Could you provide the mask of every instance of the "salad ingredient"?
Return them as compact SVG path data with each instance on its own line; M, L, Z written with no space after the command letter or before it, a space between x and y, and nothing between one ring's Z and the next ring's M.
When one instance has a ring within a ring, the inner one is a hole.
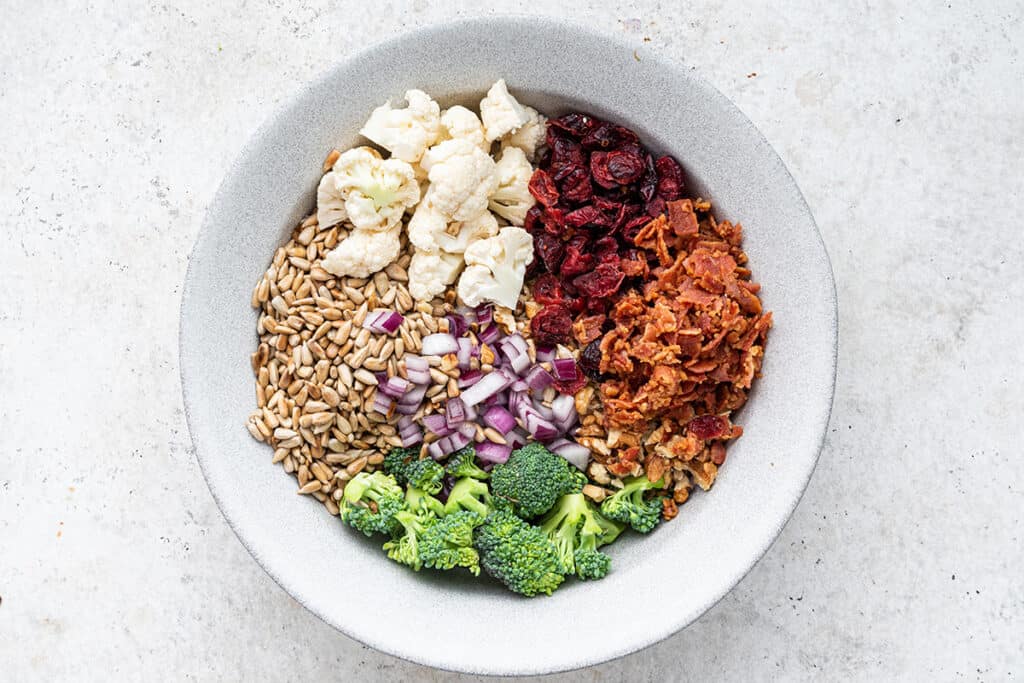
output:
M407 482L409 486L423 491L428 494L434 495L440 492L442 488L444 474L444 467L431 459L422 459L412 460L404 469L403 477Z
M407 108L394 110L388 102L375 109L359 133L389 151L393 157L411 163L417 163L429 147L437 142L441 132L440 108L424 91L413 89L405 93Z
M385 268L395 260L401 250L401 224L384 232L365 230L355 230L334 249L327 253L321 262L321 267L328 273L339 276L366 277Z
M496 219L492 213L485 210L473 218L462 222L450 222L446 216L434 206L432 199L433 190L428 190L427 194L414 213L408 224L410 240L420 250L435 253L439 250L451 254L462 254L473 241L490 237L498 233L499 227Z
M404 507L404 492L392 477L382 472L366 473L360 472L345 487L340 507L341 520L369 537L374 533L390 533L396 529L398 523L395 517Z
M338 185L336 177L332 172L328 172L320 180L317 191L317 221L320 227L328 228L344 221L348 216L345 206L346 195Z
M496 165L491 156L466 139L450 139L442 142L430 148L422 158L421 165L427 172L431 184L427 192L433 206L450 220L459 222L474 219L486 210L489 197L497 187Z
M514 147L521 149L525 154L527 159L532 162L535 160L538 149L544 144L546 136L546 118L530 107L524 105L523 107L529 118L517 131L507 134L501 138L501 148Z
M486 138L481 120L474 112L462 106L454 106L442 112L440 120L447 139L464 139L470 142L485 152L489 153L490 143Z
M420 201L420 190L413 168L407 162L394 158L384 160L377 151L369 147L359 147L342 153L326 177L332 177L336 190L344 199L344 207L348 219L357 230L378 231L390 230L399 223L407 208L414 206Z
M485 480L489 478L490 474L479 467L475 461L475 448L471 445L454 453L448 460L445 466L445 470L447 475L456 479L469 478L481 480Z
M397 332L402 321L403 317L398 312L387 310L379 310L368 314L362 326L376 333L384 333L392 335Z
M458 290L461 300L472 307L486 300L511 308L515 307L524 280L526 268L533 260L533 245L531 236L522 228L504 227L496 236L475 242L467 249L464 256L467 266L459 280Z
M574 573L582 580L603 578L610 569L610 558L596 549L615 540L624 528L623 524L606 519L581 493L571 493L561 497L550 511L538 522L538 526L549 538L558 550L559 558L566 573Z
M443 252L433 253L422 251L416 251L412 257L408 272L408 289L413 298L422 301L428 301L444 292L448 285L454 283L463 266L463 261L460 255Z
M509 93L504 78L493 84L480 104L481 117L488 141L494 141L508 134L516 132L523 126L531 121L531 114Z
M527 523L507 510L496 510L490 514L474 533L474 543L479 552L481 565L487 573L500 581L513 591L529 597L542 593L550 595L564 580L564 570L559 560L558 552L545 533L538 528Z
M535 201L529 190L529 182L533 172L533 168L523 150L516 147L504 147L501 152L496 164L496 172L499 186L490 194L489 205L491 211L503 217L515 226L523 226L527 211L534 206Z
M471 511L484 517L488 514L491 508L491 495L487 484L483 481L468 476L455 481L445 503L445 513L449 514L461 510Z
M394 533L392 539L384 544L383 548L389 558L397 562L408 566L417 571L424 565L420 555L420 538L428 528L436 521L436 517L425 509L416 510L404 509L396 513L395 520L400 527L400 531Z
M463 510L445 514L443 517L437 518L427 527L419 541L419 559L425 566L441 570L448 570L458 567L465 567L475 576L480 574L480 560L478 552L473 546L474 530L483 523L484 517L474 512Z
M604 500L601 505L601 512L609 519L628 525L640 533L648 533L659 523L663 509L662 496L658 496L648 499L644 497L647 492L661 489L664 485L663 479L653 482L646 477L634 477L624 480L624 487Z
M567 461L551 452L540 443L534 442L512 452L507 462L495 466L491 473L491 488L494 495L503 498L511 503L516 514L529 520L548 511L562 495L579 491L586 480L578 471L570 470Z

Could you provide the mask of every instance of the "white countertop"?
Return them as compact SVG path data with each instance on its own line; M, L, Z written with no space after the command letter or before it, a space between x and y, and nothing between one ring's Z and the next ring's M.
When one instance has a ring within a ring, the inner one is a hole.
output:
M1024 674L1024 475L1023 306L1024 33L1019 2L835 3L791 3L786 14L734 0L693 2L577 3L572 17L689 64L738 104L778 150L808 199L833 261L840 302L840 364L832 421L821 460L804 499L774 547L733 592L690 628L643 652L563 678L588 680L873 679L1001 680ZM206 206L231 160L257 126L304 82L371 40L471 12L481 3L211 2L98 2L7 4L0 14L0 213L2 232L0 331L0 668L3 680L468 680L382 655L333 631L299 606L264 574L225 525L199 472L183 419L177 364L178 305L188 254ZM502 1L497 11L523 11L522 3Z

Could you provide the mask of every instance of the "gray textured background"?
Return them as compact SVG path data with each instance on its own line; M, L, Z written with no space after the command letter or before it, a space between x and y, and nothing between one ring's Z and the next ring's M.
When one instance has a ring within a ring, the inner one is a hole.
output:
M841 301L840 366L834 413L821 462L802 503L774 547L738 588L689 629L638 654L563 678L589 680L807 679L824 677L991 680L1019 677L1024 671L1024 584L1021 337L1024 333L1021 200L1024 149L1024 27L1020 2L792 3L783 11L740 2L576 4L568 16L651 47L697 70L739 105L776 147L808 198L832 257ZM177 312L187 254L217 183L252 131L305 81L371 40L475 11L481 3L297 2L38 3L6 1L0 12L0 217L2 228L0 339L0 675L4 680L157 678L182 680L461 679L376 653L336 633L303 610L264 575L222 521L193 458L183 419L177 369ZM324 576L324 590L358 589L357 580ZM524 11L522 3L498 2L495 11Z

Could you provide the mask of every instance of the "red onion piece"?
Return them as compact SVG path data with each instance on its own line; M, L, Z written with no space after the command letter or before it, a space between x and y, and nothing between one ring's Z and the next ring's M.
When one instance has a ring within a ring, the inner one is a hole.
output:
M457 314L452 314L445 317L449 323L449 332L456 337L462 337L469 330L469 324L464 316Z
M538 362L546 362L555 360L556 354L556 350L554 346L546 345L538 345L536 348L536 358Z
M534 413L528 415L525 421L527 430L537 441L546 442L559 438L560 434L555 426L549 421Z
M454 432L454 428L448 426L445 415L438 413L434 413L423 417L421 421L426 429L432 433L442 437L447 436Z
M481 443L476 446L476 456L478 460L484 463L499 464L506 462L511 454L512 447L508 445L504 445L488 441Z
M373 401L372 410L386 416L391 410L394 404L392 400L384 394L377 392Z
M395 334L404 319L402 315L394 311L386 310L379 310L369 314L364 321L363 327L379 333Z
M576 415L575 406L575 401L573 395L560 395L553 400L551 404L551 411L555 420L562 422L571 419L575 419Z
M445 450L444 439L429 444L428 449L428 454L435 460L441 460L450 452Z
M487 373L483 378L467 389L460 395L466 406L474 406L489 397L504 389L512 383L516 379L512 378L511 379L500 370Z
M528 436L524 430L518 427L511 432L504 435L509 445L512 449L517 449L527 444L529 440Z
M553 382L553 378L549 372L540 365L534 365L526 375L524 379L529 388L538 392L542 391Z
M422 346L421 351L424 355L443 356L450 353L456 353L458 350L458 344L456 338L452 334L442 333L436 333L428 335L422 339Z
M458 385L460 389L464 389L473 385L483 377L483 373L479 370L466 370L468 371L462 372L458 380Z
M465 405L462 399L458 397L447 399L445 406L445 420L448 428L455 429L465 421Z
M513 430L516 426L515 418L506 408L496 405L490 407L483 415L483 422L488 426L493 428L500 433L505 434Z
M404 416L398 419L397 426L400 432L401 431L411 426L416 426L412 418L408 416Z
M581 470L585 469L590 459L591 454L589 449L577 443L568 442L550 450L565 459L571 464Z
M447 437L448 449L445 455L448 455L463 448L469 444L472 439L461 432L457 432Z
M392 398L401 398L405 392L409 389L410 384L406 379L397 376L388 378L384 381L378 384L378 391Z
M475 319L478 325L482 327L491 323L493 319L493 310L491 306L486 304L478 307L475 313Z
M460 370L469 370L473 346L471 340L467 338L460 338L456 340L458 345L457 357Z
M424 385L418 385L405 393L399 400L399 405L408 406L414 406L418 407L422 401L428 388Z
M577 377L577 365L574 359L568 358L566 359L556 359L552 361L553 365L553 372L555 379L563 381L574 381Z
M497 341L500 335L500 330L497 324L490 324L479 331L478 338L481 343L491 345Z

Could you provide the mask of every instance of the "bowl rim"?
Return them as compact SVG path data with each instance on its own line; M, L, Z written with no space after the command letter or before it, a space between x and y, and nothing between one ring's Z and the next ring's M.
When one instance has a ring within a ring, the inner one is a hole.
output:
M178 337L178 361L185 419L192 448L207 486L221 514L236 537L255 562L278 586L321 621L353 640L405 661L442 670L475 674L522 676L558 673L615 661L648 648L676 634L698 620L735 588L763 558L779 537L801 501L820 458L833 410L837 376L839 335L837 290L831 261L819 228L799 186L773 146L739 107L694 70L684 69L681 64L643 45L636 45L623 38L573 21L541 15L504 13L490 16L464 17L445 22L436 22L374 42L333 63L282 99L250 135L234 157L204 212L202 222L190 250L179 306ZM581 656L574 663L543 666L525 665L515 671L453 668L441 662L416 658L408 652L399 651L389 643L368 640L345 625L334 621L315 605L301 599L289 588L287 579L265 565L234 519L226 512L219 492L212 483L204 455L194 435L191 398L195 385L185 362L186 307L194 292L193 268L195 255L207 233L216 228L210 219L214 209L223 200L229 181L241 168L244 160L261 145L265 134L308 93L330 82L336 72L350 62L389 49L412 38L421 39L462 27L499 25L505 23L531 23L545 29L553 27L629 50L686 81L688 86L699 89L719 106L736 114L738 124L761 143L778 162L778 172L784 175L796 192L799 208L809 221L823 261L828 283L821 295L827 305L832 342L829 349L828 404L814 428L820 435L813 455L799 478L799 491L772 535L749 555L749 560L719 592L708 596L694 613L675 621L666 619L659 628L651 630L644 643L631 643L607 656Z

